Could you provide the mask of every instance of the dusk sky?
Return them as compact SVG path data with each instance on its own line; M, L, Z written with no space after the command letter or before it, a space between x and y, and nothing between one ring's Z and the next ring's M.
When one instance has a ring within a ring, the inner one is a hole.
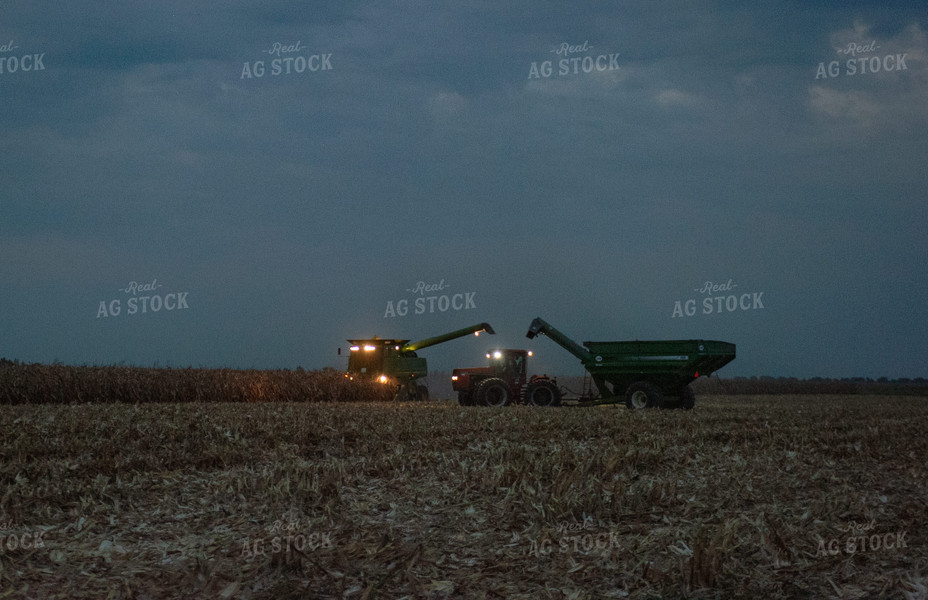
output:
M539 315L576 340L715 338L737 344L737 358L720 376L925 377L928 369L928 8L915 0L903 2L466 2L13 2L0 10L0 356L27 362L259 368L345 368L346 339L374 336L421 339L488 320L498 335L457 340L421 351L434 371L479 365L490 346L532 349L537 372L580 375L580 362L547 338L525 339L530 320Z

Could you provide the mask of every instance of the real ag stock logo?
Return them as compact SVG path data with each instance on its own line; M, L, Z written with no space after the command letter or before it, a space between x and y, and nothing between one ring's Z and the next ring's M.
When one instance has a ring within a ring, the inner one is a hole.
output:
M266 529L268 536L253 538L245 538L242 542L241 557L249 560L270 554L288 554L295 552L302 554L308 551L314 551L318 549L333 549L334 545L330 532L322 532L306 531L306 527L301 527L298 518L286 517L276 521Z
M705 315L764 309L764 292L747 292L735 291L739 286L730 278L726 283L716 283L712 281L707 281L693 289L694 293L701 294L701 299L693 298L685 300L675 300L671 318L682 317L692 317L698 314Z
M32 531L19 531L12 521L9 520L5 521L0 521L0 555L7 553L12 553L18 551L27 551L45 547L43 537L46 531L39 529Z
M595 72L603 72L616 71L620 69L618 62L619 53L611 53L593 54L594 47L587 40L580 44L572 44L565 42L559 44L549 51L558 58L537 62L532 62L529 69L528 79L547 79L553 76L562 76L588 74Z
M20 46L11 39L7 42L0 45L0 76L12 74L19 72L29 72L45 70L44 59L45 53L25 53L18 51Z
M140 283L136 281L132 281L118 291L127 296L125 304L125 314L130 316L140 314L176 311L190 309L187 300L188 291L177 292L177 291L164 292L158 291L165 286L158 283L157 279L153 279L150 283ZM123 298L116 298L108 301L102 300L98 304L97 318L119 317L123 312Z
M526 554L536 557L547 556L555 552L563 554L601 555L621 548L619 535L615 530L597 531L591 516L584 515L582 522L566 522L558 523L554 532L547 532L537 537L528 538L529 546Z
M883 72L887 73L908 70L907 62L908 52L901 53L880 51L880 47L875 39L865 43L851 42L836 48L837 54L841 55L842 59L819 63L816 72L815 80L834 78L841 76L870 75Z
M429 283L420 280L410 288L404 291L411 293L411 298L405 298L394 301L388 300L383 318L394 317L404 317L410 314L420 315L429 313L468 310L476 308L475 298L476 292L455 292L440 293L452 287L443 277L438 283Z
M262 78L267 73L273 76L313 73L332 70L332 53L318 53L306 54L307 47L303 46L302 41L298 40L294 43L273 42L269 48L262 50L262 54L268 54L271 58L266 63L264 59L251 62L247 61L243 63L240 79Z
M908 531L901 529L891 529L887 531L877 531L875 519L869 523L859 524L852 522L847 524L842 530L846 534L826 540L818 536L816 557L825 557L842 555L852 555L856 553L897 552L908 548Z

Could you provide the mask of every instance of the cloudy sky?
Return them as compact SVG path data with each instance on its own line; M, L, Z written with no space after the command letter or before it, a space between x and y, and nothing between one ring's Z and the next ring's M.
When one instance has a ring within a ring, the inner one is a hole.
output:
M738 344L738 357L720 375L919 377L928 366L928 14L922 2L666 2L631 2L123 2L7 2L0 23L0 356L30 362L278 368L344 366L345 338L375 336L419 339L489 320L497 338L462 339L421 351L435 370L480 363L488 344L534 349L538 371L580 374L579 362L548 339L523 337L532 318L540 315L576 340L716 338Z

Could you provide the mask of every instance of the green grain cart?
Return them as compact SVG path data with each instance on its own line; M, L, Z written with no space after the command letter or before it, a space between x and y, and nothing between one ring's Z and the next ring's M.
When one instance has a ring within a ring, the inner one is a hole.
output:
M591 389L578 400L579 405L605 404L625 402L628 408L636 409L641 408L680 407L688 410L694 406L696 396L688 384L701 376L707 376L734 360L736 353L735 343L706 340L585 342L579 345L539 317L532 321L526 336L531 339L540 334L546 335L581 360L598 392L594 394Z

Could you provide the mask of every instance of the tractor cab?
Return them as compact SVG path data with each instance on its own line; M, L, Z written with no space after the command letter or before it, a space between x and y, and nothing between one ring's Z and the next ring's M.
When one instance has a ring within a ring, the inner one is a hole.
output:
M508 349L499 349L487 353L490 367L493 371L495 376L503 379L513 385L521 386L526 380L526 358L531 355L531 351Z

